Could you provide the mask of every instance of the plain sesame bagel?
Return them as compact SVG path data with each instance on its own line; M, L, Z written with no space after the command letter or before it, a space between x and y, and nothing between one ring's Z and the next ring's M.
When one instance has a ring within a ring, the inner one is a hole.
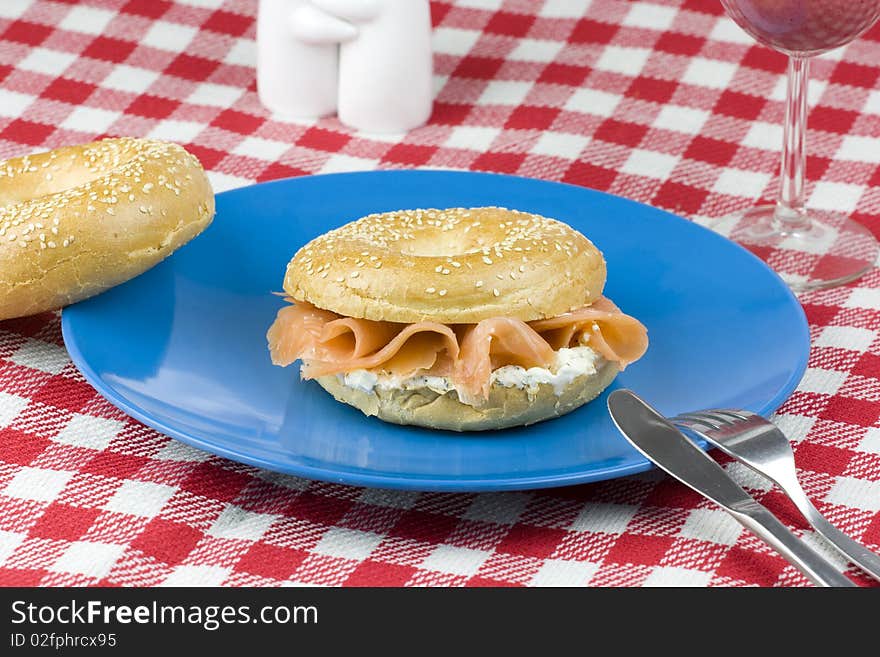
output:
M55 309L93 295L144 272L204 230L214 216L214 199L210 185L198 159L176 144L143 139L121 138L62 148L48 152L0 161L0 320Z
M585 236L561 222L535 214L495 207L405 210L369 215L314 239L298 251L288 266L283 287L290 297L345 316L393 322L435 321L445 323L472 323L498 316L530 321L551 317L591 304L601 296L607 274L602 254Z

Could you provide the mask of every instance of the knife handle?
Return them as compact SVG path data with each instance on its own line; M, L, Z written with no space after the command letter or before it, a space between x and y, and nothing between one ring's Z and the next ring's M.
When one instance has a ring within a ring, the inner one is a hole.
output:
M826 558L798 538L769 511L759 503L754 501L728 509L738 521L772 547L816 585L830 587L856 587L855 583L843 574Z

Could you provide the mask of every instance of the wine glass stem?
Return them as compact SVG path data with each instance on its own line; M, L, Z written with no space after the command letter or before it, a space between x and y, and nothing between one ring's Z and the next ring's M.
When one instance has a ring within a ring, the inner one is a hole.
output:
M790 57L788 67L787 96L784 129L784 140L781 165L779 194L774 219L777 229L784 233L807 229L810 223L805 210L805 192L804 188L806 157L806 147L807 90L809 71L809 59L801 57Z

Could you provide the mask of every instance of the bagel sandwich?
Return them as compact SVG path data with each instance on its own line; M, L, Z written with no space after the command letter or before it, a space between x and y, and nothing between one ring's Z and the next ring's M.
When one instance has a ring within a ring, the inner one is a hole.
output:
M599 395L624 367L642 357L648 345L646 328L603 296L607 268L602 254L585 236L564 223L535 214L495 207L403 210L369 215L319 236L298 250L288 265L283 283L287 304L280 309L267 335L272 363L284 367L301 360L301 378L315 381L338 400L388 422L457 431L488 430L535 423L568 413Z

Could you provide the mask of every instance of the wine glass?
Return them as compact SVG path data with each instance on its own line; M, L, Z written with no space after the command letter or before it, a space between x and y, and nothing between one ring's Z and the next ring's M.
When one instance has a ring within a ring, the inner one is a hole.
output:
M724 9L735 22L759 42L789 56L787 93L780 184L776 203L754 207L716 220L712 227L766 259L796 292L831 287L854 280L872 268L878 255L878 242L867 228L840 213L806 208L804 187L806 156L805 144L809 58L847 44L870 28L880 16L880 0L721 0Z

